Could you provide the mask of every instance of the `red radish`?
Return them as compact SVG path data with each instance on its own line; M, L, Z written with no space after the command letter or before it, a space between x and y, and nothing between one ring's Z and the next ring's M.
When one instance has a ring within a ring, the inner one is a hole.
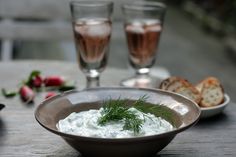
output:
M45 86L61 86L65 83L65 79L63 77L59 76L49 76L45 78L44 81Z
M21 87L20 90L20 95L23 101L28 102L26 103L32 102L35 96L35 94L33 90L29 87L25 85Z
M45 99L47 99L56 95L56 93L54 92L48 92L45 97Z
M38 87L37 88L42 86L43 82L43 80L41 76L39 75L35 76L31 81L31 85L34 87Z

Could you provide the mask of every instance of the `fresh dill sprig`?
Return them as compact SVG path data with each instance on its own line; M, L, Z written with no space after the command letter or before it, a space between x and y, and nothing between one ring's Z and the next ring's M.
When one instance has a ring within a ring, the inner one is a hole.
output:
M148 103L146 101L148 97L145 95L139 99L135 102L133 107L140 111L144 113L149 113L153 114L157 117L159 117L163 118L169 122L174 126L175 124L173 117L174 115L173 111L167 107L161 104L156 104L156 105Z
M113 100L105 101L102 108L103 108L102 113L101 111L102 117L99 118L98 122L100 125L104 125L109 122L112 121L118 121L123 119L124 114L126 114L127 110L124 106L125 101L123 100L117 99L119 100Z
M140 119L138 115L133 111L129 110L130 106L135 108L143 113L150 113L155 115L157 117L161 117L168 121L173 125L174 124L173 119L173 114L171 110L165 106L160 104L156 104L156 105L148 103L147 102L148 96L144 95L137 100L133 102L134 103L128 105L128 101L126 100L121 100L121 99L105 101L102 108L103 108L102 113L101 111L102 116L98 119L98 124L101 125L105 125L110 122L117 122L123 120L124 120L124 123L123 130L132 130L135 134L139 133L145 120L146 115L144 114L144 119ZM146 116L149 118L151 117Z
M139 118L138 119L136 114L135 116L135 114L131 112L130 116L129 118L125 118L125 125L123 127L124 130L133 130L135 134L139 133L141 128L142 128L142 126L143 122L145 121Z
M139 133L143 123L143 120L139 118L137 114L129 109L126 104L127 104L126 100L123 100L119 99L117 100L110 100L104 103L102 113L101 112L102 116L98 119L98 124L100 125L104 125L111 121L116 122L122 120L124 120L124 124L125 123L123 127L124 130L134 130L132 131L136 134Z

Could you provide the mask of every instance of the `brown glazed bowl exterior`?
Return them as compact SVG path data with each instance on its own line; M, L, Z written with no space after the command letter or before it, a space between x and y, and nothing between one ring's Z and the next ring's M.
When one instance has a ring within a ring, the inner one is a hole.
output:
M70 145L81 153L85 157L146 157L154 155L167 146L176 135L176 134L185 130L196 123L198 121L200 114L200 108L192 101L180 95L160 90L152 89L129 88L123 87L101 87L99 88L88 89L81 91L71 91L51 98L41 103L37 108L35 112L35 117L39 124L51 132L60 136ZM120 99L136 100L145 95L149 96L146 102L158 105L161 104L167 107L173 112L172 120L172 124L176 126L176 129L160 134L148 136L129 138L112 139L77 136L60 132L57 128L56 125L60 119L67 117L71 112L78 112L91 109L96 109L100 108L104 100L122 98Z

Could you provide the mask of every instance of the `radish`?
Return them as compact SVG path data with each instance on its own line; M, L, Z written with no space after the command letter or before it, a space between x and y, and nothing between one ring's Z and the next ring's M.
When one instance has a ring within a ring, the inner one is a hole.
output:
M38 88L42 86L43 82L43 80L41 76L39 75L35 76L31 81L30 84L33 88L34 87Z
M29 87L25 85L21 87L19 92L21 97L24 102L28 103L33 102L35 95L34 91Z
M56 95L56 93L54 92L48 92L45 97L45 99L47 99Z
M59 76L47 76L44 80L45 87L46 86L61 86L65 83L65 79L63 77Z

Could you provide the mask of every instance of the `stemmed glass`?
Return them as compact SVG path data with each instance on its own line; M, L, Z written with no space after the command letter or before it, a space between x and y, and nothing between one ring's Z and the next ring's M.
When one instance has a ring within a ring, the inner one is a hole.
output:
M72 21L75 42L77 53L77 57L79 65L81 69L86 76L87 80L87 88L99 86L99 78L100 74L105 68L107 64L108 57L109 45L111 35L112 27L111 16L113 9L113 2L107 1L101 1L71 1L70 5L71 9Z
M155 2L135 1L137 2L123 4L122 9L124 17L124 26L129 52L129 61L131 65L136 71L136 75L130 78L121 81L121 85L125 86L138 87L156 87L161 80L150 75L150 68L154 65L156 57L159 42L162 29L163 29L163 21L165 14L166 8L165 4L159 2Z

